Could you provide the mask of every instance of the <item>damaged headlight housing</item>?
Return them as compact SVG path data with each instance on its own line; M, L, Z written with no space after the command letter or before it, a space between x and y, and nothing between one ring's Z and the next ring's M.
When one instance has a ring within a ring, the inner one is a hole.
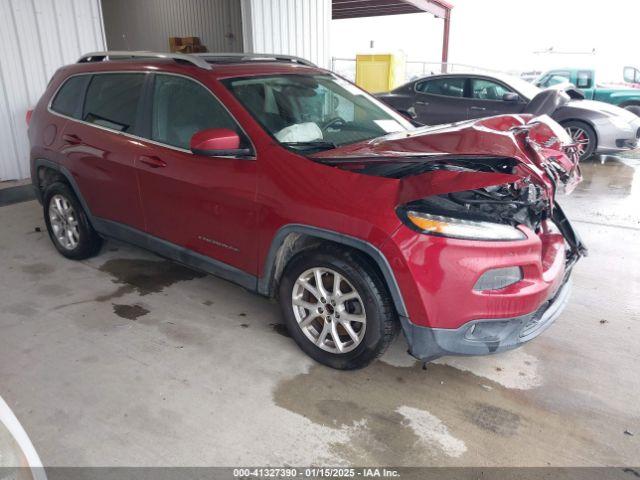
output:
M411 210L401 211L400 216L408 226L423 233L461 239L499 241L512 241L525 239L526 235L520 230L509 225L490 222L462 219L431 214Z

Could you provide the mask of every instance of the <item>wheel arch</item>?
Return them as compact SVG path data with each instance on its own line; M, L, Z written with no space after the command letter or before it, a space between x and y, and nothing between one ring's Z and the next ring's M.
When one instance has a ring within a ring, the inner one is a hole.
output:
M383 253L375 246L364 240L337 232L300 224L289 224L279 229L272 240L264 265L264 273L258 281L258 292L269 297L274 297L277 285L288 262L295 254L323 243L330 242L350 248L363 254L379 271L392 298L397 314L408 319L408 314L401 292L389 263Z
M69 185L81 204L89 220L93 223L93 218L90 210L84 198L81 193L78 185L70 171L64 166L46 159L35 159L32 175L32 182L35 188L37 198L41 204L44 188L54 181L62 179Z
M565 125L570 122L576 122L584 124L590 127L593 131L595 136L595 140L594 153L595 153L597 149L599 144L599 140L598 133L596 126L589 120L581 118L570 117L559 121L559 122L562 127L565 128Z

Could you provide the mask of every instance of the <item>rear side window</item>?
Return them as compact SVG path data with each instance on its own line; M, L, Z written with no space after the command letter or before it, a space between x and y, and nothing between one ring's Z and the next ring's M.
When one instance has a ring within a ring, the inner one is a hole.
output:
M161 143L189 150L191 137L196 133L203 130L213 128L223 128L230 129L239 134L242 140L243 135L236 123L224 107L213 95L210 91L198 83L183 77L169 75L155 74L152 116L151 139Z
M502 100L504 94L512 92L503 85L490 80L480 79L472 79L472 86L471 88L472 98L484 100Z
M447 96L456 97L463 97L466 78L460 77L446 77L444 78L440 78L428 80L421 82L416 85L416 90L422 93Z
M82 100L86 86L90 78L90 75L81 75L69 78L61 87L55 97L51 105L51 109L55 112L71 117L77 118L81 117Z
M591 88L592 86L592 76L590 71L579 71L577 74L577 82L576 87L579 88Z
M131 132L135 130L135 123L143 86L145 74L100 74L93 76L88 88L84 108L83 117L84 121L122 132Z

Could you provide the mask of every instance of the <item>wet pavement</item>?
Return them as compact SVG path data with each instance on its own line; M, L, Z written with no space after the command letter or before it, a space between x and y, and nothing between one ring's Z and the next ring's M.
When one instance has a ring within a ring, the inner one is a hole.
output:
M571 196L559 199L591 253L574 268L572 301L555 325L536 340L515 351L488 357L443 358L425 368L406 354L401 337L381 360L361 371L339 372L314 364L283 332L277 305L226 282L188 270L121 243L108 241L99 256L83 263L66 260L55 251L46 234L39 204L28 202L0 208L0 392L26 430L45 465L295 465L554 466L637 465L640 457L640 386L638 340L640 332L640 155L623 158L594 159L583 163L584 181Z

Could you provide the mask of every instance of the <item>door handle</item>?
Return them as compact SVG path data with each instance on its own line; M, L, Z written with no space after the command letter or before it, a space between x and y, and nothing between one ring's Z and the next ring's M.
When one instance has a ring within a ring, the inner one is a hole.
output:
M471 109L469 110L480 111L486 111L486 108L484 107L473 106L469 108Z
M78 145L82 143L82 142L81 138L74 134L62 134L62 139L66 144L71 145Z
M151 167L152 168L162 168L167 166L166 162L155 156L140 156L139 159L140 162Z
M429 102L421 101L416 101L415 103L418 105L424 106L428 106L429 104Z

